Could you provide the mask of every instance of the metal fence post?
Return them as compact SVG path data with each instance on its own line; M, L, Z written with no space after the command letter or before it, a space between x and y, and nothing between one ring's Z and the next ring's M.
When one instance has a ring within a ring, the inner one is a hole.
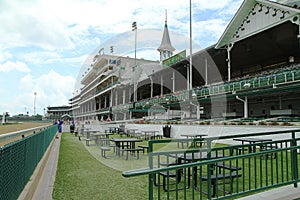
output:
M293 177L294 183L294 187L297 187L298 172L298 168L297 153L297 149L293 149L292 152L292 157L291 161L292 163ZM292 131L292 146L295 147L297 146L297 143L295 135L295 131Z
M153 200L153 188L154 174L150 173L148 176L148 182L149 186L148 190L149 194L148 193L149 200ZM153 154L152 156L153 150L153 142L150 140L148 143L149 147L148 148L148 157L149 169L153 169Z

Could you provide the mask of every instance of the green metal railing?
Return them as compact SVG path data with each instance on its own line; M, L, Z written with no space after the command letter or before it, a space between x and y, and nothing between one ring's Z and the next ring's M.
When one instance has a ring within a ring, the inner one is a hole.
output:
M149 195L149 199L211 199L215 198L222 199L230 198L259 192L259 191L291 184L295 187L300 180L298 175L300 171L298 164L300 158L297 152L300 148L297 144L300 138L296 137L296 132L300 132L300 130L289 130L264 133L258 133L228 136L212 137L197 139L153 140L149 141L148 168L122 172L124 177L130 177L144 175L148 175ZM224 142L236 138L256 137L261 138L270 138L279 134L284 134L285 139L273 140L251 144L225 145ZM182 144L186 146L187 142L190 148L181 149ZM201 147L194 144L201 144Z
M33 173L35 168L44 154L49 145L57 132L57 125L53 125L48 127L22 139L4 146L0 148L0 199L10 200L11 199L17 199L27 183Z
M300 82L300 66L298 66L293 69L284 70L282 71L267 75L259 75L252 77L246 79L222 83L214 85L210 85L206 87L196 88L192 91L195 93L198 100L200 99L205 100L208 96L228 94L239 91L249 91L254 89L267 88L272 88L277 85L286 84L296 84ZM185 91L176 92L176 94L171 93L158 97L150 98L145 100L141 100L135 103L137 108L148 108L156 104L166 104L166 106L176 103L182 102L187 99L189 99L189 90L183 90Z

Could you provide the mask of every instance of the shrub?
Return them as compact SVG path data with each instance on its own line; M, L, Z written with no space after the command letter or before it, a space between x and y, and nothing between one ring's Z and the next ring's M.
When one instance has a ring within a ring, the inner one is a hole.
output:
M284 122L280 125L285 126L292 126L294 125L289 122Z
M264 121L261 121L260 120L259 125L266 125L268 124Z
M245 122L240 121L239 123L238 121L238 125L245 125Z
M269 125L275 126L279 125L278 122L274 121L272 122L270 122Z

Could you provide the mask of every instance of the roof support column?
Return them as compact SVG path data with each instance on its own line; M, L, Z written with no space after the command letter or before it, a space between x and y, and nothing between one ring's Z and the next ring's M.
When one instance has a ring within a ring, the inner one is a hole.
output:
M150 80L150 97L153 98L153 77L151 76L149 76Z
M123 104L125 104L125 103L126 99L125 101L126 94L125 87L123 90Z
M232 81L231 80L231 57L230 52L233 46L233 44L231 43L227 46L226 50L227 48L227 57L226 62L227 60L228 74L228 82Z
M113 105L113 92L111 88L110 93L110 102L109 107L112 107Z
M242 101L244 104L244 118L248 118L248 99L246 95L244 100L240 98L237 96L236 95L236 99Z
M205 59L205 86L209 85L208 84L208 62L206 57Z
M163 75L161 75L161 97L163 94Z
M190 87L189 82L189 76L190 78L189 71L189 65L186 65L187 73L186 80L187 78L187 88L188 92L190 88L189 85Z
M118 92L116 87L115 89L115 106L119 105L118 104Z
M175 90L175 72L173 69L172 76L172 91L174 94Z
M129 89L128 102L131 102L131 94L132 96L131 87L130 85Z

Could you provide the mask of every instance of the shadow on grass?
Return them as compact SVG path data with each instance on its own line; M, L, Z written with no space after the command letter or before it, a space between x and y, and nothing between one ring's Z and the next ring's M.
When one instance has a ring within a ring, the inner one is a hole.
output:
M126 178L122 177L121 171L118 171L103 164L92 155L85 147L84 143L78 140L79 139L72 134L68 133L63 133L61 143L57 172L53 192L53 199L108 199L112 200L133 199L139 200L140 199L148 199L148 177L144 176L133 178ZM100 149L99 151L99 158L100 156Z

